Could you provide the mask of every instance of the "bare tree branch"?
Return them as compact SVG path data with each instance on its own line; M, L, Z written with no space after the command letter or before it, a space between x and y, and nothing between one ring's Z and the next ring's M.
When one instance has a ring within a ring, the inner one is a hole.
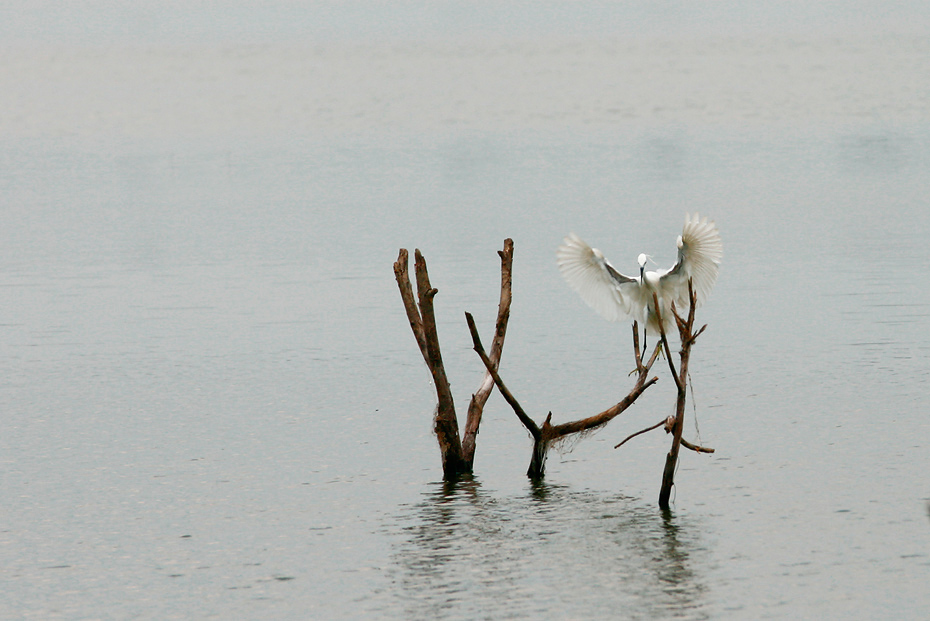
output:
M484 407L496 383L490 373L486 376L470 401L463 440L460 439L452 392L443 364L436 323L433 302L438 290L431 286L425 259L419 250L415 250L416 293L414 291L408 271L409 256L407 249L400 249L394 272L409 324L432 377L438 401L434 417L434 428L440 446L444 475L447 480L457 478L460 474L472 471L478 431ZM501 357L509 319L512 293L513 240L508 238L504 242L503 250L498 252L501 259L501 286L499 307L489 363L496 369Z
M664 321L658 300L657 294L653 292L653 300L660 333L660 339L666 352L666 355L672 377L680 395L684 388L681 379L676 369L672 357L671 351L664 328ZM676 318L677 320L677 313L674 313Z
M639 348L637 327L634 323L634 354L636 359L638 375L636 382L626 397L613 406L591 417L557 425L551 425L552 414L550 411L542 426L537 425L523 409L501 379L496 367L486 354L480 340L473 317L467 312L466 316L475 349L502 395L511 406L518 418L534 439L534 447L530 465L527 475L532 478L543 477L546 455L552 442L570 434L580 433L602 427L631 406L646 389L658 381L657 376L649 379L648 375L661 350L661 344L657 345L648 362L643 365Z
M692 343L704 332L707 327L707 324L703 326L695 333L690 337L690 343Z
M394 264L394 273L405 309L409 324L432 377L437 396L437 405L434 415L434 429L439 443L444 476L449 481L468 471L462 455L462 450L451 389L443 365L434 312L433 299L439 291L430 285L426 262L419 250L415 250L415 272L417 287L415 296L408 272L409 255L406 249L400 249L398 259Z
M425 336L422 321L417 304L417 299L413 291L408 272L408 251L402 248L399 252L398 260L394 264L394 272L411 329L426 363L429 364L429 358L427 353Z
M691 347L703 328L695 334L693 330L696 304L696 298L691 278L688 282L689 302L689 307L686 321L682 321L673 304L672 311L676 318L681 344L679 370L675 370L674 364L669 356L669 365L678 390L678 396L676 404L676 413L671 430L673 437L672 445L667 455L660 492L659 501L660 508L666 510L670 508L671 490L674 484L674 475L680 448L683 444L688 448L694 447L682 439L685 412L687 379ZM660 330L667 349L667 339L660 321ZM656 307L658 312L658 305L656 299ZM701 447L696 447L691 450L696 450Z
M527 429L534 439L538 440L541 435L541 431L539 427L527 414L500 377L497 371L496 367L487 355L481 343L479 335L473 317L470 313L466 312L466 318L473 341L474 349L484 364L488 373L492 378L497 386L501 394L514 411L519 420Z
M434 422L434 426L440 446L445 479L455 478L467 470L464 463L452 391L443 364L434 311L433 300L439 289L431 287L425 259L417 248L415 252L415 268L419 306L425 340L428 367L433 377L438 400Z
M681 441L681 445L690 450L701 453L714 453L716 449L695 445L682 438Z
M638 381L628 395L623 398L620 402L598 414L579 420L552 426L550 434L550 441L574 433L579 433L600 427L605 425L618 415L630 407L641 394L648 388L658 381L658 377L654 377L644 382Z
M503 249L498 252L501 259L501 275L500 298L494 336L492 340L490 353L488 357L495 369L499 366L510 315L510 309L512 297L512 286L513 240L507 237L504 241ZM463 438L463 457L470 467L474 461L476 446L476 437L479 431L484 407L495 385L494 375L488 372L477 390L472 396L468 409L466 423Z
M616 449L618 448L634 437L655 429L665 424L666 424L666 420L662 420L654 425L634 433L630 435L614 447Z

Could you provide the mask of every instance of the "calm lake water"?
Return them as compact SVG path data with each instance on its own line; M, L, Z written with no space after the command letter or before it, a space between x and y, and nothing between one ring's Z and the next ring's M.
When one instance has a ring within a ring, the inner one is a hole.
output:
M519 5L434 3L274 4L260 11L242 2L215 16L209 3L132 9L105 2L89 9L7 8L0 29L0 406L0 479L5 498L0 515L0 618L234 618L255 619L930 618L930 250L930 20L924 5L872 3L758 10L700 1L664 14L650 3ZM566 287L555 268L554 248L572 230L603 251L620 270L632 270L641 251L670 266L686 211L715 218L726 254L717 286L697 319L709 325L693 350L686 438L717 449L713 456L682 452L671 514L656 507L668 437L656 430L614 451L616 442L674 411L672 380L658 364L659 383L609 427L551 454L545 483L526 481L531 442L497 393L485 409L473 481L444 485L431 420L435 394L406 321L391 269L399 248L421 248L429 261L445 362L461 412L483 376L462 315L470 310L489 339L498 298L499 251L506 236L515 241L514 298L501 375L532 417L562 422L596 413L624 396L633 382L629 326L604 322Z

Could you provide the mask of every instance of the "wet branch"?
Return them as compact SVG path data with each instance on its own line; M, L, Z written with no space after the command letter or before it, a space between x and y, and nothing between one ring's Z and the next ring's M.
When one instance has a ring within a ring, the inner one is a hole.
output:
M657 298L654 296L655 307L663 346L667 354L670 370L677 388L676 414L666 426L666 430L673 434L673 442L666 459L659 499L661 509L668 510L677 461L681 446L699 452L710 453L714 450L693 445L682 438L686 400L686 393L688 370L691 348L696 339L705 329L706 325L693 333L696 299L691 279L688 280L689 304L687 319L682 320L673 302L671 308L679 333L681 344L679 355L679 365L677 371L671 355Z
M498 367L502 353L504 341L509 320L512 295L513 240L507 237L504 241L503 250L497 252L501 259L501 281L499 307L490 351L489 360L494 368ZM484 407L496 383L489 370L477 391L473 394L469 404L463 440L463 450L464 458L470 470L473 464L476 447L476 438L478 434Z
M419 250L415 250L414 268L417 288L415 293L408 272L409 254L406 249L400 249L394 272L408 321L422 355L432 376L437 395L437 404L434 416L434 428L440 447L444 478L450 480L473 470L475 442L484 406L493 388L493 381L486 377L473 396L469 406L464 443L460 440L458 424L451 389L443 364L432 300L439 291L431 286L425 259ZM507 238L504 243L504 249L498 253L501 258L501 294L490 362L496 368L501 356L510 312L512 277L513 241Z
M633 344L636 379L628 394L614 405L595 415L569 422L553 425L551 411L541 426L529 416L502 380L498 372L509 319L512 294L513 241L508 238L499 254L501 261L500 300L489 354L482 345L473 315L465 313L474 348L486 369L486 375L470 400L464 433L461 439L450 384L443 364L434 309L434 299L438 291L430 283L425 257L416 249L414 265L416 288L412 285L408 269L409 257L406 249L400 249L394 272L410 328L433 379L438 402L434 415L434 428L440 448L444 478L451 481L473 470L476 442L484 408L495 385L533 439L533 452L527 475L535 480L544 476L546 456L553 442L572 434L582 433L602 427L630 407L644 391L657 382L657 377L648 378L653 365L664 350L677 391L676 413L665 420L630 435L614 447L618 448L633 438L662 426L673 435L672 445L667 455L659 501L660 507L668 509L680 447L700 453L713 453L714 449L692 444L682 437L685 410L688 372L691 347L707 326L694 331L695 297L692 282L688 282L689 306L686 318L680 316L674 304L670 306L680 338L679 362L676 369L657 297L653 299L661 336L648 359L644 363L637 323L633 323Z
M681 441L681 445L686 448L695 452L702 453L714 453L716 449L695 445L682 438Z
M497 366L489 357L482 346L474 319L470 313L465 312L466 319L473 341L474 349L484 364L488 374L493 380L504 399L511 407L520 421L527 429L535 440L541 436L540 428L525 411L497 373Z
M637 436L645 433L655 429L663 425L667 425L668 419L657 422L656 424L634 433L630 435L614 447L615 449L621 446L631 439Z
M534 447L530 465L526 475L534 479L541 478L544 474L546 457L551 444L562 437L595 429L603 426L631 406L643 392L657 381L656 377L649 379L648 375L660 352L660 347L657 345L648 361L643 365L638 336L638 325L634 323L633 330L634 354L637 366L637 379L633 387L625 397L613 406L595 415L583 419L556 425L551 424L552 413L550 411L542 426L537 425L521 406L500 377L496 369L484 350L472 316L466 312L466 319L472 336L474 348L494 380L500 392L514 411L517 417L534 439Z

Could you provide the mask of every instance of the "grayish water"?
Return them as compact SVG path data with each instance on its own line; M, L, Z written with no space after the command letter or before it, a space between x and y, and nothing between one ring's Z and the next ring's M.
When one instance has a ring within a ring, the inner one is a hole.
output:
M207 3L130 10L109 2L80 10L12 3L0 20L0 371L2 508L0 512L0 616L7 618L927 618L930 614L930 421L930 252L930 44L926 6L917 3L787 4L757 11L734 3L691 3L661 11L653 4L554 3L503 10L490 3L274 4L260 11L237 3L215 16ZM641 250L668 264L686 211L714 216L724 237L725 260L717 287L698 319L709 324L692 357L693 395L685 433L718 452L682 455L671 516L655 506L668 439L658 431L613 450L619 439L670 414L674 404L668 374L630 411L596 434L551 456L546 483L533 486L523 476L532 446L503 399L494 394L485 413L473 482L444 486L430 423L434 394L403 313L390 268L399 247L422 248L430 264L446 364L462 409L482 376L461 313L472 311L487 334L497 308L498 251L505 237L515 238L514 303L501 373L531 415L563 421L601 411L627 392L631 362L628 326L604 323L561 283L552 255L563 234L574 230L628 270Z

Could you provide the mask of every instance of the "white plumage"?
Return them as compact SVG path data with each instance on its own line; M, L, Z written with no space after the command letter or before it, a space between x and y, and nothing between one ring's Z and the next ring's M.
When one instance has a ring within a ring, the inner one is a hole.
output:
M659 327L652 294L657 296L666 333L671 334L675 325L670 307L672 302L683 317L689 307L688 280L692 279L697 307L704 303L715 283L723 253L719 232L714 222L696 215L692 217L687 215L682 233L677 239L678 257L674 267L665 270L645 271L646 254L639 254L640 275L635 277L622 275L609 263L600 251L589 246L575 234L569 234L556 252L559 269L568 284L581 296L584 301L606 319L616 321L631 318L644 325L648 334L659 334Z

